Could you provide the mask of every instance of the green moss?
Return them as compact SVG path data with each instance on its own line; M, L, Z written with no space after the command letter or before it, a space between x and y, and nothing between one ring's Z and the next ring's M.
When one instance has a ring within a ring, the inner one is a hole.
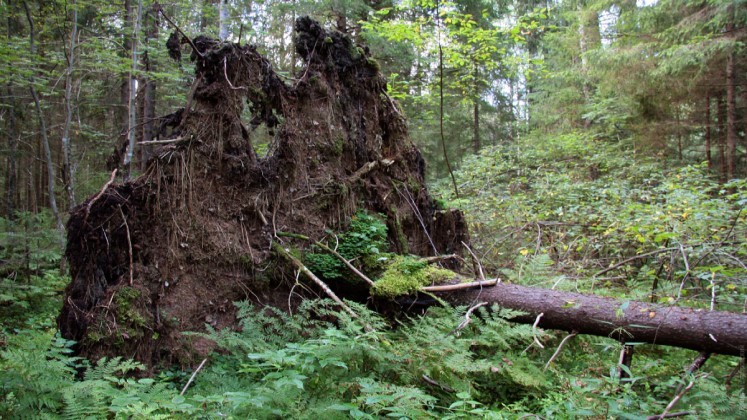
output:
M418 290L422 287L448 280L454 276L453 272L430 265L423 261L411 257L397 256L381 277L375 284L372 291L374 295L389 297L393 297L412 293Z
M378 61L374 59L369 57L367 60L368 65L372 67L374 70L378 72L381 71L381 67Z

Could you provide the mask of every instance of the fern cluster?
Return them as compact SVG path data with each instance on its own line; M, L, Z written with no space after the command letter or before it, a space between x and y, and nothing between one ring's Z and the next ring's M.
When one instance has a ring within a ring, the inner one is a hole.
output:
M0 356L0 417L17 418L191 418L195 417L264 418L430 418L511 418L525 414L538 414L549 418L595 415L630 417L630 413L660 414L682 380L680 366L662 363L660 359L685 361L686 351L651 347L638 349L631 380L622 384L616 374L618 349L614 341L602 338L585 338L571 342L549 370L542 368L560 337L507 321L521 313L496 307L475 310L468 325L463 325L467 308L430 308L425 315L402 320L393 325L361 305L347 302L361 317L355 319L337 310L329 300L305 301L294 313L238 302L241 331L211 331L204 335L220 345L184 396L179 394L191 372L163 372L155 378L136 379L133 375L143 368L139 363L121 359L102 359L93 365L70 355L71 343L49 333L25 331L10 335ZM697 378L698 384L681 403L706 418L737 411L742 392L726 393L716 374ZM714 370L728 366L732 359L716 359ZM545 343L545 350L531 344L537 340Z

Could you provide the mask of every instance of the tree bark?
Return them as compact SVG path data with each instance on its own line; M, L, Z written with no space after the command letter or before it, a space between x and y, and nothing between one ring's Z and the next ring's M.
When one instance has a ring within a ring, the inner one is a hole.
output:
M18 191L18 164L17 166L19 137L16 116L16 107L13 90L10 83L7 84L7 92L10 103L9 106L10 110L8 118L7 130L8 146L8 152L5 185L5 215L10 220L15 219L16 199Z
M726 103L723 92L717 97L717 122L719 135L718 142L718 147L720 163L720 178L723 183L727 180L726 143L727 132L726 125Z
M478 153L481 147L480 128L480 120L479 105L480 97L478 77L479 77L479 68L475 62L474 75L474 88L473 111L473 144L472 144L474 153Z
M737 127L736 118L735 72L735 58L733 50L727 54L726 69L726 124L727 128L726 137L726 174L727 180L735 179L736 159ZM732 16L726 28L728 37L733 38L734 29L733 16ZM729 6L731 16L733 14L733 4Z
M707 164L708 168L711 169L713 165L712 159L711 148L711 99L710 92L707 92L705 100L706 104L705 109L705 144Z
M47 185L49 205L55 219L57 228L60 233L61 244L64 251L64 237L65 229L57 205L55 193L55 172L52 154L47 131L47 127L39 97L36 91L34 77L30 76L29 90L34 102L37 114L46 164L47 178ZM26 2L23 2L24 7L29 25L29 46L32 57L36 55L35 32L34 22L29 8Z
M128 146L125 155L123 164L124 168L124 179L129 180L131 173L131 166L136 140L137 112L136 113L137 69L138 65L137 52L137 39L140 29L142 5L142 0L138 0L137 9L132 23L131 70L129 77L129 81L130 85L129 89L128 110Z
M747 315L720 311L711 311L677 307L667 307L636 301L621 301L609 298L501 283L493 287L452 293L441 296L454 303L467 305L477 301L485 301L505 308L523 311L529 314L512 319L516 322L532 324L540 313L544 314L539 323L539 327L613 338L622 342L639 342L680 347L698 351L737 356L743 355L747 347Z
M228 28L229 12L229 8L227 0L220 0L219 7L219 40L223 41L227 40L229 33Z
M78 17L76 1L72 1L72 7L73 9L71 27L69 48L67 52L67 66L65 74L65 91L64 95L65 107L65 118L62 137L64 185L68 200L68 209L72 211L76 204L74 188L74 168L72 160L72 145L70 137L70 127L72 122L73 110L73 74L75 66L75 55L78 27L77 23Z
M143 54L143 66L144 74L141 80L143 86L142 91L142 106L141 121L142 131L141 142L153 141L155 134L155 128L154 123L156 116L156 82L152 79L151 75L155 70L155 64L152 58L146 49ZM145 44L152 40L157 40L158 36L158 12L155 6L146 14L147 26ZM140 161L141 169L145 168L146 163L150 157L148 153L149 148L145 147L140 147Z

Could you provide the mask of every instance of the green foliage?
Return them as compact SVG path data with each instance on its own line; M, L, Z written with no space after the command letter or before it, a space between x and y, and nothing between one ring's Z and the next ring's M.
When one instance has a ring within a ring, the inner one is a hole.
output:
M5 331L16 328L39 327L49 327L53 325L53 320L60 305L58 294L69 280L59 272L60 258L60 234L55 228L50 212L34 213L20 212L15 215L15 220L0 218L0 304L0 315L2 330Z
M371 215L360 210L353 217L347 230L340 235L334 237L334 243L326 244L335 250L348 260L359 260L369 263L373 269L380 257L385 259L384 252L387 246L387 227L385 223L379 216ZM339 259L323 250L319 252L305 253L304 259L307 266L310 270L328 280L347 278L348 274L347 269Z
M461 199L452 202L467 212L478 249L487 251L486 260L498 268L514 267L506 272L513 281L563 289L601 288L614 295L623 295L627 298L648 300L653 290L661 302L687 301L691 306L710 305L713 286L718 290L718 309L737 309L746 289L744 261L745 249L741 239L746 234L744 204L747 188L741 179L723 186L710 175L705 165L692 165L662 170L659 163L622 149L623 145L596 140L579 132L564 135L532 136L515 145L487 148L478 156L467 161L457 175L462 191ZM658 252L650 257L638 259L605 276L613 279L595 279L592 274L622 261L649 252ZM547 275L526 270L525 263L538 255L557 274ZM441 190L446 197L452 197L448 185L443 183Z

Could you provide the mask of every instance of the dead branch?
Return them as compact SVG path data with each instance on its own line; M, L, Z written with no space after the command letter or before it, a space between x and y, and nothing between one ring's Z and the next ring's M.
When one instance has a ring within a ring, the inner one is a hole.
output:
M683 411L681 412L671 413L664 415L659 415L651 416L647 417L647 420L654 420L666 418L671 418L682 417L686 416L691 415L691 412L687 411Z
M501 280L497 279L489 279L491 280L468 282L470 283L460 283L451 285L429 286L422 287L420 290L428 292L443 292L459 290L481 287L487 287L494 286Z
M456 254L449 254L447 255L440 255L423 258L419 261L425 262L427 264L432 264L441 262L447 260L454 260L463 261L462 257Z
M308 241L312 243L330 253L337 258L349 269L355 274L362 279L372 287L375 283L368 277L354 266L343 256L336 251L324 244L318 241L315 241L308 237L303 235L296 234L285 232L278 232L277 236L292 237Z
M184 387L180 393L180 395L184 395L184 394L188 388L195 378L198 373L203 367L204 366L208 359L206 357L200 364L196 370L193 373Z
M132 286L133 284L133 253L132 248L131 237L129 227L125 216L120 205L118 208L123 220L126 231L126 235L128 243L129 263L129 285Z
M182 38L186 40L195 52L202 58L204 58L204 56L195 45L189 37L187 37L185 33L169 18L163 10L160 4L154 5L155 10L161 14L167 21L168 23L172 25L179 34L181 34Z
M86 221L90 213L90 211L93 205L105 192L111 184L112 184L116 177L117 169L114 169L111 174L109 181L105 183L100 192L95 195L89 202L86 207L86 210L84 218L84 222Z
M673 407L684 395L688 391L693 387L695 383L696 378L689 382L689 383L682 391L677 394L674 398L667 406L662 414L658 416L653 416L654 419L663 419L672 416L668 416L668 413ZM703 375L700 377L704 377L708 375Z
M626 264L639 259L667 252L674 251L680 249L677 247L670 247L656 250L646 253L634 256L620 262L612 266L598 272L591 277L597 277L603 274L616 269Z
M741 358L740 361L734 369L730 372L725 381L725 384L728 389L731 385L733 379L745 365L745 358Z
M248 89L244 86L235 87L232 83L228 77L227 72L227 57L223 57L223 65L224 75L225 79L229 86L232 90L245 90Z
M574 330L563 339L558 346L558 347L546 364L543 370L547 370L547 369L553 361L557 358L566 342L577 335L577 332Z
M358 315L346 304L320 279L309 270L301 261L296 258L287 250L277 242L273 242L272 246L274 250L282 255L290 261L302 272L310 279L316 283L329 297L339 305L353 318L358 318Z
M701 352L696 358L692 364L690 365L686 371L685 376L691 375L702 368L702 367L711 356L711 352ZM683 384L680 384L677 388L675 394L677 394L682 390Z
M477 309L483 306L488 305L488 302L481 302L468 309L465 315L465 319L449 334L459 335L459 331L465 328L471 321L471 314Z
M178 137L176 138L171 139L159 140L143 141L136 143L139 145L147 145L162 144L166 144L177 143L182 141L186 139L182 137Z
M485 276L483 270L482 265L477 257L468 245L463 241L461 241L461 244L465 247L472 257L473 259L473 263L477 266L480 280L485 281Z
M446 385L441 384L424 374L423 373L422 378L423 380L430 385L437 387L447 392L452 393L456 392L454 389Z

